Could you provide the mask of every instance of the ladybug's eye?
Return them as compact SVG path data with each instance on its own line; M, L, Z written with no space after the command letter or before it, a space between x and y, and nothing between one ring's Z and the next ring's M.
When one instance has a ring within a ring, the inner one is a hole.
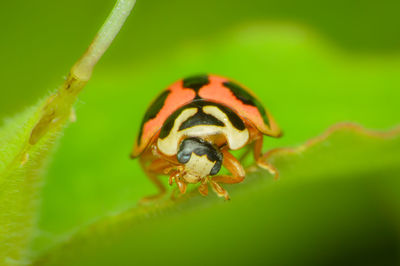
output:
M215 148L209 143L201 139L197 138L187 138L181 142L177 156L178 161L183 164L187 164L191 158L193 153L194 153L194 157L198 158L199 156L203 157L204 155L208 162L213 165L207 174L210 175L214 175L218 173L222 165L223 156L221 152Z

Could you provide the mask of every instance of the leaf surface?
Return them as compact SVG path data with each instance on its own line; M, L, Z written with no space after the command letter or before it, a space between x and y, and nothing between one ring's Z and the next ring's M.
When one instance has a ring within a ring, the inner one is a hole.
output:
M326 264L332 260L347 264L349 259L359 262L392 263L396 258L400 204L400 128L385 132L371 131L354 124L341 124L333 127L320 136L294 148L279 148L268 153L265 159L279 168L280 178L274 181L271 175L258 169L247 177L244 183L227 187L231 194L232 201L224 201L214 196L204 198L195 193L175 201L167 200L148 206L138 206L121 213L100 220L74 234L62 244L50 250L37 261L35 265L108 265L112 263L119 265L154 265L174 263L178 265L203 265L207 258L213 258L212 264L240 265L256 263L279 265L308 265L312 263ZM374 251L374 256L365 255L366 251ZM285 253L290 250L290 255Z

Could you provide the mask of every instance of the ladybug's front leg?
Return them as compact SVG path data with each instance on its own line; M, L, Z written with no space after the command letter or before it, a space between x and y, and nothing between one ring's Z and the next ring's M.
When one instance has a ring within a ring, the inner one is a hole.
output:
M243 181L245 177L245 172L242 166L238 160L227 150L222 150L223 156L223 166L232 174L231 176L227 175L221 175L210 178L210 183L213 189L217 194L217 195L221 197L225 197L225 199L229 199L229 196L226 190L221 187L218 183L224 183L231 184L238 183Z
M261 168L262 168L270 172L274 177L276 180L279 176L279 173L276 168L267 162L263 160L262 159L261 154L262 156L263 135L261 134L259 134L256 138L253 147L253 153L256 164Z
M226 150L222 150L223 156L223 166L233 175L231 176L225 175L221 175L213 177L212 180L216 182L226 183L231 184L238 183L243 181L245 177L245 172L242 166L238 160L228 151Z

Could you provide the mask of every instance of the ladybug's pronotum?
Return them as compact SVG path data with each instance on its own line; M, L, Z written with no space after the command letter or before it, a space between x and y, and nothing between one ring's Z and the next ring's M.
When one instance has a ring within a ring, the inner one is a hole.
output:
M227 191L221 187L220 183L239 183L245 178L245 172L240 162L229 151L236 150L248 145L252 145L255 161L260 167L273 171L272 167L260 160L263 139L263 135L279 137L281 132L271 115L264 108L258 99L247 89L237 83L226 78L214 75L198 75L177 81L161 93L150 106L144 116L140 129L131 157L135 158L139 156L141 166L151 180L159 189L159 194L148 198L159 197L167 191L158 176L169 175L169 185L176 183L181 193L185 192L188 183L200 183L198 190L203 195L208 195L208 182L219 197L229 198ZM232 175L217 175L223 165Z

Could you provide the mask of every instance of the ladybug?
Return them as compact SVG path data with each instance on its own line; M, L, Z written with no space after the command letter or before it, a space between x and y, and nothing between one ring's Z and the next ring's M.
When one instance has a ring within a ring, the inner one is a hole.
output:
M253 149L253 154L257 165L275 174L275 168L260 160L264 134L273 137L281 137L281 131L271 115L252 92L235 81L216 75L196 75L175 82L162 92L152 103L145 114L131 155L132 159L139 157L141 166L149 178L159 188L159 194L146 198L148 199L160 197L166 193L166 188L158 177L168 174L170 186L175 182L181 193L185 193L188 184L201 183L197 190L204 196L208 194L208 183L218 196L229 199L228 193L219 183L239 183L245 179L245 171L239 160L231 154L229 150L237 150L247 145ZM232 175L217 175L223 165Z

